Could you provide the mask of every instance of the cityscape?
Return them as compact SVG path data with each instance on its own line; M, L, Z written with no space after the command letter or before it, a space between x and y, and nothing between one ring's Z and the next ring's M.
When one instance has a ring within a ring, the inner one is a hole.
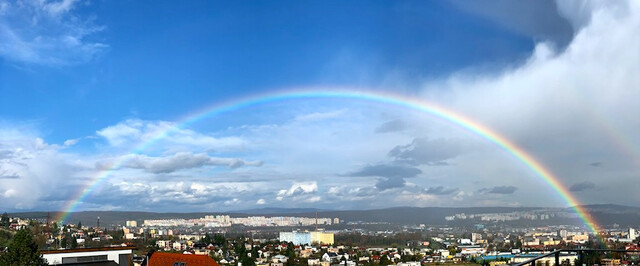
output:
M123 256L134 265L145 265L168 254L196 255L211 261L193 261L194 264L218 263L224 265L391 265L456 264L489 264L493 265L522 263L556 250L575 250L561 253L558 258L563 265L589 264L596 262L607 265L632 264L640 261L640 228L628 225L612 224L602 228L595 234L567 210L541 209L514 212L507 209L499 213L479 213L442 216L439 225L344 220L338 217L325 217L326 210L302 216L267 214L259 216L236 214L223 215L219 214L187 219L177 217L162 219L124 220L101 226L99 216L94 223L87 221L62 225L40 218L28 218L12 217L5 213L2 217L3 231L18 231L25 228L33 228L40 235L33 240L47 248L40 253L49 263L60 264L68 263L69 251L86 253L95 256ZM596 254L580 255L579 250L604 249L625 250L610 257ZM622 209L635 212L633 220L640 218L640 210L622 206L609 206L608 213L598 214L604 216ZM569 217L578 223L558 224L556 219ZM555 262L551 256L536 263L551 264ZM532 226L527 223L536 221L549 224L542 226ZM529 221L522 224L512 224L522 220Z
M270 1L168 0L0 0L0 266L64 265L73 266L193 266L197 265L270 266L309 265L334 266L382 266L475 265L545 266L640 265L640 23L640 0L395 0L274 0Z

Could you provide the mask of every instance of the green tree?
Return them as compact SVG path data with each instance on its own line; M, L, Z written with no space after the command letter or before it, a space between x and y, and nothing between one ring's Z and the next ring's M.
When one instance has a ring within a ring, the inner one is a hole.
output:
M7 252L0 254L0 265L14 266L31 265L48 265L45 260L38 251L38 247L31 233L25 229L21 229L16 234L8 247Z
M450 253L450 255L454 256L452 255L455 255L457 252L457 248L455 246L451 245L451 247L450 245L448 249Z
M80 229L82 228L82 224L80 220L77 225L77 228Z
M4 227L8 227L10 224L9 217L7 213L5 212L4 212L1 217L0 220L0 226Z
M211 235L210 237L209 233L206 233L204 237L202 238L201 242L208 245L209 244L213 243L212 242Z
M381 255L380 263L378 264L383 265L389 265L393 263L390 261L388 256L387 255L387 254L383 254L385 255Z
M77 248L77 238L75 237L74 236L71 240L71 248L73 249Z
M217 245L222 245L220 246L226 245L226 240L224 236L224 235L219 234L215 234L214 237L213 243Z

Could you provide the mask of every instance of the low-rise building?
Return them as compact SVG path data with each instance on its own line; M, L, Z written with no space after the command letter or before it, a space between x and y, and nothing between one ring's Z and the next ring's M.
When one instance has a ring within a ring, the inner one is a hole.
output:
M134 247L104 247L102 248L84 248L76 249L54 250L50 250L40 251L40 252L49 265L80 263L113 262L117 264L117 265L128 266L132 258Z

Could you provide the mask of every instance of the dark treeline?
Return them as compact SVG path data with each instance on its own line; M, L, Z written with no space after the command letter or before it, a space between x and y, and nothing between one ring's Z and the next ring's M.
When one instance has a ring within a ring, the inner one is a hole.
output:
M400 233L390 236L382 236L364 235L359 233L339 234L335 234L335 242L339 244L351 246L406 246L409 242L428 241L427 237L422 235L422 233L416 232L414 233Z

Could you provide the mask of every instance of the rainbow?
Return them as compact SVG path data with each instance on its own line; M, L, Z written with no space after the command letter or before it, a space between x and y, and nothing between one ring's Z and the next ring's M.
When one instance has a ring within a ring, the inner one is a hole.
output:
M225 102L217 103L209 107L188 115L173 127L156 133L154 137L138 144L130 154L138 154L173 132L209 117L247 107L280 101L291 100L325 98L348 99L369 101L407 108L423 112L447 121L479 136L499 147L532 171L545 182L573 209L589 230L598 235L599 226L596 222L562 183L543 165L527 152L493 130L466 117L432 103L407 97L380 92L345 90L326 90L317 89L313 90L302 90L286 91L257 95ZM64 209L58 220L63 224L71 213L74 212L91 193L97 187L110 176L112 172L126 163L129 157L125 156L112 164L108 169L99 172L86 187L77 194Z

